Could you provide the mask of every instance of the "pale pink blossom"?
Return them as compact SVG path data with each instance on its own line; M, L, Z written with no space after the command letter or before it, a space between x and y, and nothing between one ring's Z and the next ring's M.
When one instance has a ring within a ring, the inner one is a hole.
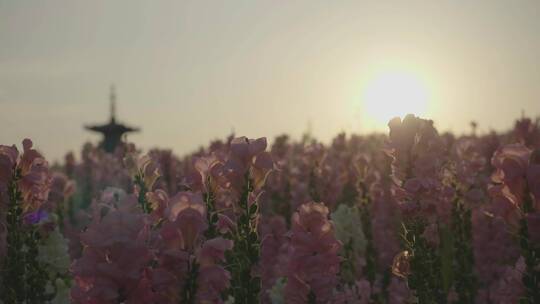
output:
M267 291L273 287L277 279L285 275L280 270L279 260L282 246L286 243L286 236L287 228L284 218L280 216L274 216L270 218L264 217L259 225L262 242L261 240L260 272L261 274L262 286L261 299L263 303L269 303L270 299Z
M197 295L197 303L222 303L221 297L221 293L229 287L230 275L228 271L219 263L225 262L225 251L233 249L233 241L219 237L205 242L197 253L197 260L200 266L197 281L198 286Z
M308 295L296 293L304 293L306 288L297 289L295 286L305 284L310 287L307 289L315 295L317 303L326 303L331 297L332 291L337 283L337 274L339 270L339 261L338 252L341 246L340 242L336 240L333 227L332 222L328 220L328 208L320 203L307 203L300 206L297 212L293 215L291 233L291 255L289 259L288 274L288 278L291 282L288 281L285 289L287 302L297 298L304 298Z
M120 302L135 303L140 296L137 292L137 287L146 280L145 271L151 258L151 253L146 245L147 235L145 227L147 223L144 215L137 213L132 213L125 210L118 209L109 211L101 220L94 221L85 232L81 233L81 241L85 246L81 258L74 262L72 269L75 281L72 291L73 300L78 303L116 303Z
M180 192L170 199L168 208L164 211L165 217L168 221L163 226L162 231L162 235L175 243L174 248L184 250L189 252L193 252L200 242L204 232L207 228L206 215L206 209L202 197L199 193L184 192Z
M507 191L504 192L511 201L518 206L522 206L526 182L526 176L531 150L521 144L512 144L510 145L506 145L498 149L493 156L492 160L492 164L496 169L495 173L492 176L492 180L496 183L503 184Z

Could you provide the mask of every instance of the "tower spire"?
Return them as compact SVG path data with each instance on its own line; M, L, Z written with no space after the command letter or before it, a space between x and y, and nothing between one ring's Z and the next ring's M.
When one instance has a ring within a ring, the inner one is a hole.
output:
M110 108L111 122L115 123L116 109L116 96L115 87L113 83L110 87Z
M100 145L105 151L110 153L114 152L116 148L122 141L122 137L125 133L132 132L136 132L140 129L127 126L122 124L116 123L116 96L115 89L114 85L111 85L109 98L110 104L110 122L104 125L97 125L85 126L86 129L91 131L100 133L103 135L103 139L100 144Z

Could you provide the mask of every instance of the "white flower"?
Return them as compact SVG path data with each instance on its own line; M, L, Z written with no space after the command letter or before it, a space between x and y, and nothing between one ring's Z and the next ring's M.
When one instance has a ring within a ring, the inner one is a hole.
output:
M50 304L66 304L70 303L70 286L69 286L62 280L58 278L55 282L56 289L56 293L54 298L50 301Z
M272 304L283 304L285 303L284 296L284 290L286 283L286 279L282 277L277 279L274 285L271 289L267 291L269 295Z
M345 245L351 242L352 248L355 254L363 256L366 246L366 240L362 228L362 223L360 217L360 213L357 207L349 207L343 204L342 204L331 214L331 218L334 224L336 238L342 242Z
M39 251L38 260L46 265L47 269L51 274L51 277L55 277L58 273L61 274L65 274L68 272L70 264L70 258L68 252L68 242L59 231L57 227L56 229L49 234L47 239L45 239L43 243L39 245L38 249Z

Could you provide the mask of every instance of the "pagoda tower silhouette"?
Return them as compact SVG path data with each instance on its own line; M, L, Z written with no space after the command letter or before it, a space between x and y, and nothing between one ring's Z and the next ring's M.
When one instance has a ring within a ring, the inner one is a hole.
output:
M98 125L84 126L87 130L100 133L103 135L103 139L100 143L100 147L104 149L107 152L111 153L115 151L116 147L120 144L122 140L122 136L130 132L137 132L140 130L139 128L131 127L116 122L116 95L114 86L111 86L110 91L110 122L106 124L102 125Z

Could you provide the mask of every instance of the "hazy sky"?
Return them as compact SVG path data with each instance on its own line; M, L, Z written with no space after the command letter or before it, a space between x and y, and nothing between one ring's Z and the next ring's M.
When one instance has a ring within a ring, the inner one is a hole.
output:
M0 144L19 144L23 137L30 137L49 159L60 159L67 150L79 151L81 144L88 140L97 142L99 137L83 130L82 124L105 122L108 118L108 90L111 83L117 86L119 120L142 127L143 132L128 138L145 149L156 146L173 149L179 154L191 151L215 138L222 138L234 129L238 135L273 137L284 132L298 138L310 125L314 136L326 141L341 130L351 132L386 131L382 122L377 125L366 122L362 97L368 83L382 71L387 70L413 74L426 85L430 97L425 116L434 119L440 130L468 131L470 120L477 120L482 130L508 128L523 109L531 116L540 115L540 1L247 1L196 1L74 0L52 1L0 0Z

